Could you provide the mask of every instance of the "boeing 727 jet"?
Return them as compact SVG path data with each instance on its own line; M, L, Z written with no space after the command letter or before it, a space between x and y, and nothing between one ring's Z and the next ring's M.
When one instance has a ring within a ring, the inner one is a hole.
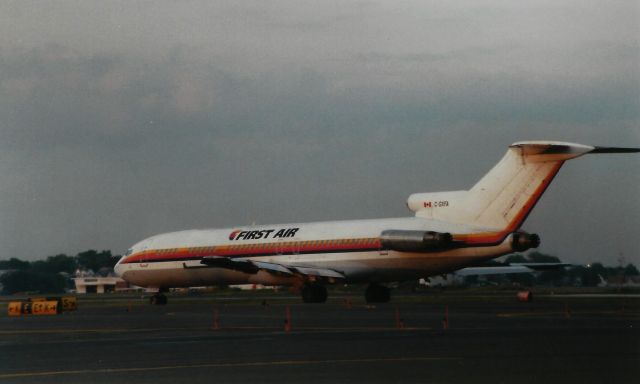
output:
M255 284L292 286L299 287L304 302L324 302L327 298L326 284L345 283L368 283L365 295L367 302L388 302L391 290L384 283L413 280L451 272L479 262L514 252L522 252L540 245L539 236L521 230L522 225L565 161L587 154L640 152L637 148L596 147L564 142L540 141L524 141L512 144L503 158L469 190L411 194L406 205L416 216L403 218L246 226L223 229L191 230L161 234L141 241L130 248L116 265L115 270L127 282L158 292L150 299L156 303L167 303L163 293L170 288L227 284Z

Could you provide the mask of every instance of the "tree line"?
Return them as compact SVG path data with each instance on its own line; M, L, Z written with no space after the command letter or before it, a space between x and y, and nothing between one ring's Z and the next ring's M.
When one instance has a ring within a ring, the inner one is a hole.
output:
M2 293L9 294L24 292L63 293L66 289L74 287L71 278L77 269L91 271L96 274L105 274L111 271L117 262L119 257L114 257L109 250L98 251L94 250L88 250L73 256L62 254L48 257L44 260L31 261L24 261L17 258L11 258L7 260L0 260L0 271L7 271L0 276L0 284L2 284Z
M621 283L627 278L640 275L640 273L634 264L629 263L625 265L611 266L605 266L599 262L595 262L587 265L573 265L569 267L535 273L524 273L499 275L491 276L485 280L495 284L509 284L527 287L536 286L571 286L594 287L611 279L616 279ZM558 257L534 251L526 255L518 254L511 255L505 258L504 262L507 264L520 263L562 263ZM467 284L474 284L478 282L478 278L472 276L465 279Z

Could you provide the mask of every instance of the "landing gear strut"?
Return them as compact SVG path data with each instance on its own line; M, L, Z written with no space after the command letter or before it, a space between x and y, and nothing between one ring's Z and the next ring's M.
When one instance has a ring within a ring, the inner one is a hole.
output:
M308 303L324 303L327 299L328 295L327 290L324 286L320 284L315 283L313 284L305 284L301 290L303 302Z
M149 300L150 300L150 304L155 305L166 305L168 301L167 297L163 294L163 293L159 292L151 296Z
M372 283L366 288L365 294L365 299L367 303L385 303L390 301L390 288L378 284Z

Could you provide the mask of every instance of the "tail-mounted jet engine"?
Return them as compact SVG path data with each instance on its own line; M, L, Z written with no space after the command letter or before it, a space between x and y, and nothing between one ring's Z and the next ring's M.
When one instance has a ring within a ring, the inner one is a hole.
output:
M536 234L531 234L524 232L514 232L512 235L512 247L514 251L522 252L527 250L531 248L537 248L540 244L540 237Z
M440 250L446 248L452 244L452 237L450 233L442 233L430 231L400 230L386 230L381 233L380 238L382 248L398 251L407 252L423 252Z

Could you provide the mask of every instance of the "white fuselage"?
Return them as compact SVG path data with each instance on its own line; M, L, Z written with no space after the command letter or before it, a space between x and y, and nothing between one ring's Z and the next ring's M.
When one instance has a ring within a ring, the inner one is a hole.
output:
M116 266L116 272L132 284L145 287L182 287L207 285L252 283L270 285L297 285L302 283L297 277L279 275L263 271L252 274L230 269L208 267L200 263L203 257L223 257L267 262L287 266L322 268L338 271L346 277L346 282L374 282L397 281L420 278L451 271L487 258L492 258L512 252L509 233L501 233L496 242L495 235L499 232L490 232L494 237L490 243L433 252L400 252L382 248L379 238L382 231L392 229L449 232L457 236L487 232L464 225L448 223L418 218L363 220L284 224L218 229L180 231L154 236L135 244L119 262Z
M413 218L343 221L240 227L231 229L182 231L154 236L134 245L117 264L115 270L128 282L140 286L163 289L177 287L246 283L296 285L342 281L376 283L420 278L452 271L479 261L539 246L539 236L521 233L519 229L565 161L590 153L623 153L640 152L637 148L594 147L571 143L548 141L526 141L512 144L499 162L469 190L460 191L412 194L406 204L416 214Z

